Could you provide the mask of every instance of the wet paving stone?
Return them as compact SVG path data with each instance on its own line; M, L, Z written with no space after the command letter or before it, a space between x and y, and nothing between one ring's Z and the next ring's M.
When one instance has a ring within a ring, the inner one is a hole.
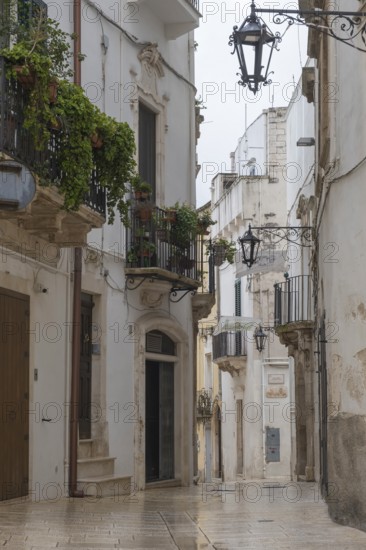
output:
M225 491L199 486L184 488L151 490L136 494L133 500L108 498L92 502L85 499L62 499L50 502L13 501L0 503L0 549L9 550L99 550L112 549L139 550L177 550L233 550L237 549L262 550L366 550L366 533L333 523L328 516L326 504L320 498L313 484L300 483L297 488L291 485L291 492L278 489L274 491L262 490L258 499L237 484L228 485Z

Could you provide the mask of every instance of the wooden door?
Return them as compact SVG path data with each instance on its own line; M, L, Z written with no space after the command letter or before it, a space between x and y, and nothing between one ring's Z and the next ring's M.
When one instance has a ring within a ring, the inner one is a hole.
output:
M2 289L0 289L0 435L1 439L0 452L0 500L5 500L20 497L28 494L29 459L29 423L28 419L29 403L29 297L24 295Z

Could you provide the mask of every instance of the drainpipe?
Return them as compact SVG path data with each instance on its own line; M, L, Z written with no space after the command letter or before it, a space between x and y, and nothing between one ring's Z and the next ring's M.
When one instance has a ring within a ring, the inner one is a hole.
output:
M82 249L78 246L74 250L73 314L72 335L71 393L70 398L71 403L70 410L70 439L69 496L80 498L84 496L83 491L77 491L77 460L78 438L78 415L79 393L80 363L81 314L81 286L82 264ZM81 86L81 65L79 57L81 41L81 0L74 0L73 10L74 20L74 84Z
M74 29L74 36L75 34L74 43L74 83L81 86L81 63L79 57L80 52L81 54L81 0L74 0L73 7Z

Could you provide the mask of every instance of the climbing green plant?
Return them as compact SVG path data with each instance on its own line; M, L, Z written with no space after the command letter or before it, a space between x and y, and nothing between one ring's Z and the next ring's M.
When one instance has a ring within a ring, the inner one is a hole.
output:
M95 150L95 159L97 167L97 172L99 180L102 186L106 187L108 191L107 198L108 220L111 224L114 220L114 210L116 207L124 224L128 224L128 212L129 202L125 200L125 194L139 182L139 178L136 173L136 163L134 159L135 151L136 150L134 133L126 122L119 122L103 113L99 110L95 109L96 113L95 116L96 130L102 139L103 145L100 149Z
M37 169L42 185L56 184L64 197L64 208L69 211L77 210L82 204L89 189L92 172L95 167L98 181L107 191L107 201L108 223L113 223L116 209L119 213L122 222L127 225L129 203L125 198L126 192L133 188L138 179L134 157L135 153L135 140L133 132L127 123L119 122L103 113L87 98L81 87L70 82L73 72L69 66L72 55L70 45L72 37L60 29L58 23L48 19L41 10L37 16L23 25L8 26L9 46L0 50L7 63L7 78L17 79L20 83L22 77L29 77L30 88L27 94L23 115L25 128L29 130L36 148L46 152L51 135L51 131L57 133L60 146L57 153L58 173L52 181L47 171L47 163ZM51 102L50 97L50 87L53 83L57 85L57 98ZM92 139L96 135L101 141L100 149L93 149Z
M58 85L59 80L71 78L74 73L70 67L71 52L70 41L71 36L60 29L58 23L46 17L41 10L39 16L28 21L27 25L10 22L8 31L9 41L9 46L0 50L0 54L7 60L7 77L19 80L28 80L30 89L24 111L24 127L30 131L35 141L36 149L42 150L50 137L49 127L55 124L55 117L50 100L50 90L52 85Z

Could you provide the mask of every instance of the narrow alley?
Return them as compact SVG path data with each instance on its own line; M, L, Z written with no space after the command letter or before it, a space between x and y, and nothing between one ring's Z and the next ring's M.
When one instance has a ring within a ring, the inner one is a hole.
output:
M92 497L84 499L69 499L65 498L39 502L14 501L0 505L0 547L9 550L40 550L56 548L65 550L142 549L215 549L219 550L241 548L249 549L296 550L328 549L350 550L366 548L366 533L333 523L328 516L327 507L320 497L316 483L304 483L270 484L262 481L222 485L209 484L186 488L155 489L137 493L129 497L118 496L98 500Z

